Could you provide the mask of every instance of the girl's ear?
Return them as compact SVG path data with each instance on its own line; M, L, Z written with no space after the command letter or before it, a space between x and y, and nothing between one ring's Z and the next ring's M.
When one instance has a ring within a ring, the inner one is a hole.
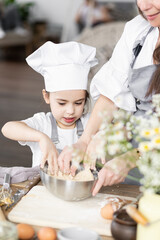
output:
M45 102L47 103L45 104L50 104L49 93L48 94L44 88L42 91L42 93L43 97Z

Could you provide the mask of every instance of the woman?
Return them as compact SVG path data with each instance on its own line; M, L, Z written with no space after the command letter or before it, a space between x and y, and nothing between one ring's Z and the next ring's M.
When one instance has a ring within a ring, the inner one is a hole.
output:
M78 26L80 32L86 27L93 27L99 24L100 24L111 21L111 17L109 13L109 11L105 6L98 4L98 2L94 0L85 0L80 7L76 15L75 20Z
M93 79L91 85L91 95L95 100L98 98L91 115L90 119L82 136L74 146L84 151L87 149L87 154L91 155L95 145L91 138L98 130L101 123L101 119L97 113L104 110L109 111L112 117L113 110L118 107L134 113L138 115L144 114L150 107L152 94L160 92L160 32L159 30L160 26L160 1L154 0L137 0L138 7L141 14L126 24L124 31L118 43L115 48L111 58L100 70ZM117 160L117 158L115 158L105 164L105 166L99 173L99 178L93 192L93 196L98 192L102 185L110 185L118 183L124 180L124 176L127 175L130 169L126 167L125 163L118 165L118 174L112 170L113 166ZM59 157L60 162L65 160L71 158L65 149ZM133 164L131 168L135 167Z

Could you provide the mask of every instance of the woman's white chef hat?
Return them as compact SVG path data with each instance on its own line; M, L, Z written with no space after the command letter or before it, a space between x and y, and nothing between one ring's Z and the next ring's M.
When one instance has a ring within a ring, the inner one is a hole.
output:
M46 91L51 92L66 90L77 90L82 89L87 90L88 75L90 68L98 63L97 59L95 58L96 52L95 48L87 45L76 42L69 42L57 44L49 41L44 44L38 49L26 58L27 64L44 77Z

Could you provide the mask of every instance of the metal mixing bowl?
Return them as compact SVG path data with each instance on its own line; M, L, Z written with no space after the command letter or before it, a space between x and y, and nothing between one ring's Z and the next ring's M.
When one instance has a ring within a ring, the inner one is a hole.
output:
M95 185L96 181L98 177L98 173L97 171L93 171L94 180L90 181L78 181L66 180L58 179L53 176L48 175L47 172L47 167L44 167L46 168L40 170L40 174L43 185L53 194L58 197L64 200L71 201L77 201L82 200L86 198L91 197L92 193L92 190Z

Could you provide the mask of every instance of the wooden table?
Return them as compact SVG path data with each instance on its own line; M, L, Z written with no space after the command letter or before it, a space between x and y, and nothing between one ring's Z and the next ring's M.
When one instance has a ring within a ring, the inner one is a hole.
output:
M123 184L118 184L111 186L103 187L100 192L103 193L109 194L122 196L126 196L135 198L139 195L140 191L139 190L139 186ZM13 190L14 193L17 188L23 188L27 186L28 184L28 182L24 182L19 184L13 185L11 186ZM102 240L113 240L113 238L112 237L102 236L101 235ZM6 217L6 219L9 212L10 211L5 211L3 207L3 210ZM35 231L36 231L41 227L34 226ZM37 183L40 184L41 184L41 182Z
M100 192L103 193L109 194L122 196L126 196L135 198L140 194L139 187L139 186L134 185L122 184L118 184L116 185L105 187L103 187ZM113 237L101 236L102 238L102 240L111 240L115 239Z

